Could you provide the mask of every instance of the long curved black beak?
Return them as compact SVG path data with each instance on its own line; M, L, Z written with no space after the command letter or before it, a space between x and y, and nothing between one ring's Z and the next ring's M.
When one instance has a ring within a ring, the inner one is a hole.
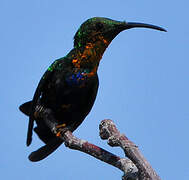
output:
M148 28L157 30L167 32L164 28L157 26L149 24L142 23L132 22L125 22L123 27L123 31L124 30L132 28Z

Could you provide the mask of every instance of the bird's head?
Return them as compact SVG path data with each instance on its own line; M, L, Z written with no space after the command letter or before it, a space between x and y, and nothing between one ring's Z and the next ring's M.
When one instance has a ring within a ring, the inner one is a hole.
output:
M76 33L74 37L74 47L78 48L79 47L85 46L89 43L95 44L97 42L101 41L106 46L108 46L111 41L122 31L133 28L141 27L142 28L149 28L158 30L162 31L166 31L166 30L160 27L153 25L141 23L128 22L124 21L116 21L111 19L100 17L95 17L89 19L82 24Z

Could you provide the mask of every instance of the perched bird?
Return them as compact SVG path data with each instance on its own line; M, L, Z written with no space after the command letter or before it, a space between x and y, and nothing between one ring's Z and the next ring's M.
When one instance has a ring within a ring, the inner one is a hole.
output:
M106 49L113 39L121 32L128 29L140 27L143 28L149 28L163 31L167 31L160 27L148 24L120 21L116 21L111 19L99 17L96 17L89 19L82 24L74 36L74 47L65 57L55 60L49 67L42 77L39 83L32 100L23 104L19 108L23 113L29 116L29 121L27 139L27 146L31 145L34 119L37 125L34 130L42 141L46 144L38 150L33 152L29 156L30 161L38 161L43 159L58 148L63 142L47 125L41 117L35 117L34 113L37 104L41 105L45 108L51 109L55 119L54 123L58 124L57 129L62 126L67 128L73 132L83 121L90 111L94 103L97 94L99 82L97 72L100 61Z

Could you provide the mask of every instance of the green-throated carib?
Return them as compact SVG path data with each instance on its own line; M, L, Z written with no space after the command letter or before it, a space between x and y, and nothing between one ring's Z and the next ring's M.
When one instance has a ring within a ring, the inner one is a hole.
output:
M65 57L55 60L50 66L44 74L41 79L36 90L32 101L27 102L20 106L20 110L25 114L29 116L29 122L27 138L27 146L31 144L34 119L37 126L33 129L39 137L46 145L30 154L29 159L32 161L38 161L43 159L59 147L63 141L58 137L58 133L54 134L44 121L42 117L35 116L35 110L37 103L42 106L51 110L55 119L58 128L62 125L72 131L74 131L83 121L90 111L94 103L98 89L98 84L99 84L97 72L99 64L104 52L113 39L121 32L125 30L138 27L155 29L162 31L167 31L160 27L148 24L128 22L124 21L117 21L106 18L98 17L94 17L84 22L74 36L74 47Z

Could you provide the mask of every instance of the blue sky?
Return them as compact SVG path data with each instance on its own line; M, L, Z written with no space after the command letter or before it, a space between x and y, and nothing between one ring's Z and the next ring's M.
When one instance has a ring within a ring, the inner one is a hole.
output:
M1 86L0 90L1 98L0 106L1 112L0 150L1 158L1 179L23 179L27 180L38 179L44 179L49 180L54 178L59 179L108 179L115 180L120 179L122 172L117 169L80 152L68 149L63 145L54 153L46 159L37 163L30 162L27 158L30 152L40 147L42 143L35 134L30 148L25 146L28 118L19 112L18 107L22 103L31 99L40 78L49 65L56 59L65 56L73 46L73 37L80 24L90 17L99 16L120 20L132 21L149 23L161 26L167 29L167 33L146 29L133 29L123 32L115 38L103 56L99 69L100 87L94 107L82 125L76 130L74 134L121 156L125 154L118 148L111 148L98 137L98 125L102 119L110 118L114 120L118 128L137 144L142 152L162 179L170 180L177 179L187 180L189 176L188 157L189 147L188 138L189 116L189 85L188 81L189 51L189 40L188 1L184 0L178 1L136 1L130 0L104 1L100 0L90 1L37 0L29 1L19 0L15 1L0 0L0 19L1 25L0 32L1 68L0 72Z

